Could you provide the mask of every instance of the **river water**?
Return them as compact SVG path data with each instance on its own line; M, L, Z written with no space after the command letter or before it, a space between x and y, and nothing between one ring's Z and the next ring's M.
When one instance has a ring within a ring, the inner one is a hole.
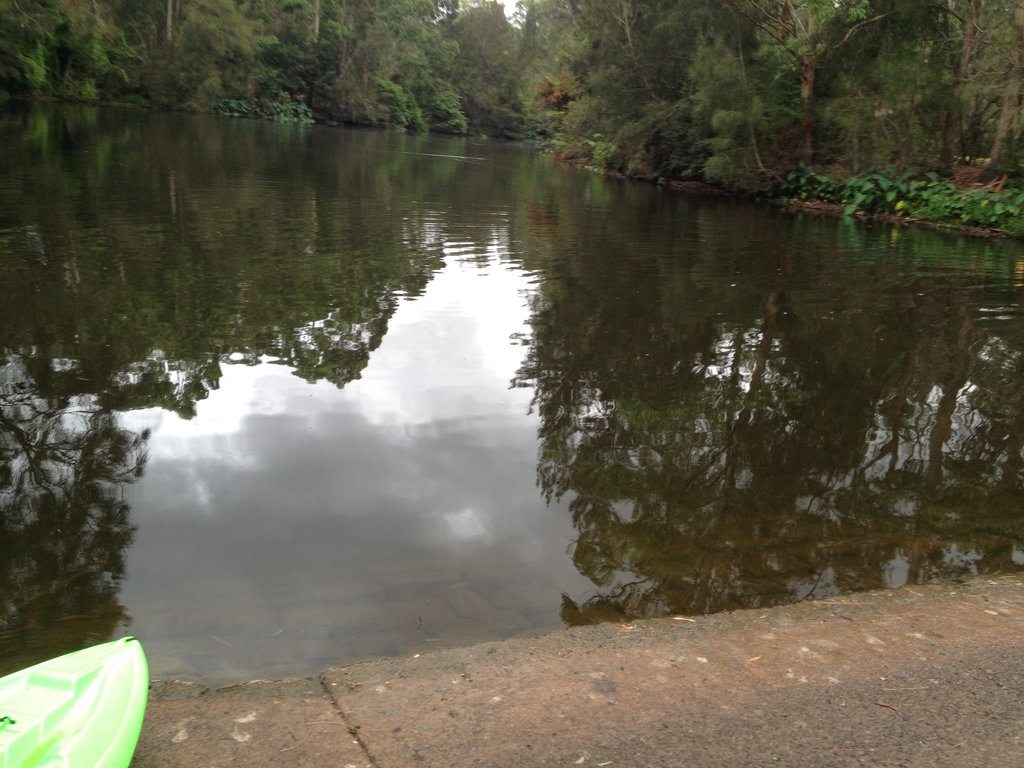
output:
M1014 572L1024 564L1024 249L1020 243L792 214L747 202L703 198L587 174L513 144L84 107L33 105L0 119L0 671L128 633L144 640L154 677L222 683L316 672L325 665L547 631L580 623L757 607L978 574Z

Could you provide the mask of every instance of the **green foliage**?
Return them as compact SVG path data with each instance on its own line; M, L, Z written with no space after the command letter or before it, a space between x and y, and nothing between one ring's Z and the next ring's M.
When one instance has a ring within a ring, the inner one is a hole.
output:
M538 96L530 131L562 156L653 179L703 175L705 179L748 192L772 189L800 159L858 174L849 181L832 184L823 173L800 172L787 181L796 196L845 202L853 210L890 211L902 200L901 214L908 210L910 187L920 179L868 166L878 162L900 168L949 168L956 150L977 155L977 147L989 148L1003 88L995 73L1013 71L1022 59L1002 9L958 0L939 6L919 0L896 4L867 0L828 2L824 0L737 0L680 4L661 0L598 0L569 7L569 38L560 40L565 53L559 67L574 83L571 104L551 105L560 94L542 74L533 76ZM534 0L523 17L547 26L524 28L532 44L562 28L556 0ZM984 204L969 193L956 217L990 221L996 203ZM1000 150L1000 173L1024 175L1015 144L1008 164ZM932 206L953 206L934 190ZM1018 107L1015 126L1020 124L1024 107Z
M815 199L827 201L835 201L838 197L838 189L836 183L826 174L816 171L802 163L796 168L788 173L782 190L783 194L803 200Z
M1024 133L1019 133L1004 139L1001 148L1001 156L999 160L999 166L996 170L997 173L1005 174L1008 180L1017 184L1024 184Z
M790 164L791 147L779 139L792 132L801 119L797 80L792 61L781 55L779 50L761 45L750 37L750 32L739 29L701 46L689 73L694 83L694 112L708 157L704 171L708 180L743 188L760 188L772 167Z
M909 171L899 172L892 166L873 166L863 173L844 179L836 178L801 164L789 173L781 190L784 195L802 200L819 200L844 204L846 214L861 212L894 214L942 223L1003 229L1016 234L1024 233L1024 190L983 187L960 189L952 181L933 172L921 175Z
M449 91L435 93L431 95L426 106L426 117L431 128L443 133L464 134L468 132L468 122L461 108L458 96Z
M452 69L456 87L462 94L462 111L465 115L471 132L508 138L520 138L524 129L524 108L520 94L520 72L516 59L515 30L505 16L503 6L492 0L463 7L451 32L459 50Z
M906 203L917 183L911 180L913 175L910 171L899 174L892 166L882 169L874 166L866 172L849 178L843 188L841 199L846 205L846 213L858 211L871 211L898 212Z
M584 144L590 148L592 164L597 167L612 170L621 170L622 162L622 154L616 144L603 139L602 134L594 134L593 138L585 140Z
M191 0L171 47L162 51L164 57L159 63L160 75L154 89L157 100L171 106L202 110L211 109L222 100L246 95L250 88L250 80L258 47L255 24L246 18L234 0Z
M421 110L414 97L402 86L390 80L378 79L376 85L378 93L378 102L385 115L382 120L384 124L396 127L417 130L424 130L428 127Z
M37 40L35 45L29 52L17 54L17 59L22 68L23 78L27 86L32 92L39 93L44 91L48 81L48 76L46 62L47 52L44 48L42 40Z
M963 195L950 180L942 178L932 171L926 178L926 183L915 186L912 204L907 206L907 212L924 219L938 221L954 221L962 215L963 203Z
M225 117L237 117L265 119L283 123L312 124L314 121L313 114L308 105L300 101L290 99L286 94L281 94L281 101L269 101L252 97L232 99L224 99L215 104L214 111L218 114Z
M958 64L955 36L950 34L960 12L952 2L946 11L920 0L908 0L887 16L858 30L851 44L844 45L822 62L818 84L821 103L818 139L833 159L857 173L877 161L904 167L931 166L942 152L944 135L958 107L952 91ZM891 9L877 4L875 13Z
M1024 212L1024 190L1010 189L1002 191L982 188L968 191L962 195L962 211L960 217L960 223L985 227L1013 229L1020 230L1020 218Z

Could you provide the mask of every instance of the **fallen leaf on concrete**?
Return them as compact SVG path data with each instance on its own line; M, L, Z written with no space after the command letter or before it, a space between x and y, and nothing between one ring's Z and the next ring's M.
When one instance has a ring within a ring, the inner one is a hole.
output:
M763 656L759 655L748 659L748 662L751 662L756 661L761 659L762 657Z
M672 618L677 621L696 622L696 620L692 618L680 616L676 616Z
M887 703L880 701L876 701L876 705L887 708L891 709L894 711L898 711L897 707Z

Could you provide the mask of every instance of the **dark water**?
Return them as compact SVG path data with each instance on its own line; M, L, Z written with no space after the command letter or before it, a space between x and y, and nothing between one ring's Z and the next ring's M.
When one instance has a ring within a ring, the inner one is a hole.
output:
M1018 570L1024 560L1024 245L787 214L739 202L694 198L563 168L521 147L483 142L227 121L204 117L41 105L0 118L0 662L2 670L129 632L143 638L154 675L220 683L314 672L324 665L545 631L567 624L772 605L867 589Z

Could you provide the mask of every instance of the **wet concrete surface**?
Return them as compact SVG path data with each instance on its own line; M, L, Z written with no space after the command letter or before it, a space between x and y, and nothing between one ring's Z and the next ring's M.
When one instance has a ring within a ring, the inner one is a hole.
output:
M135 768L230 765L337 766L341 768L416 766L858 766L1024 766L1024 585L1010 577L867 593L770 609L569 629L536 638L510 640L327 669L319 679L251 683L210 692L184 684L155 684L135 760Z

